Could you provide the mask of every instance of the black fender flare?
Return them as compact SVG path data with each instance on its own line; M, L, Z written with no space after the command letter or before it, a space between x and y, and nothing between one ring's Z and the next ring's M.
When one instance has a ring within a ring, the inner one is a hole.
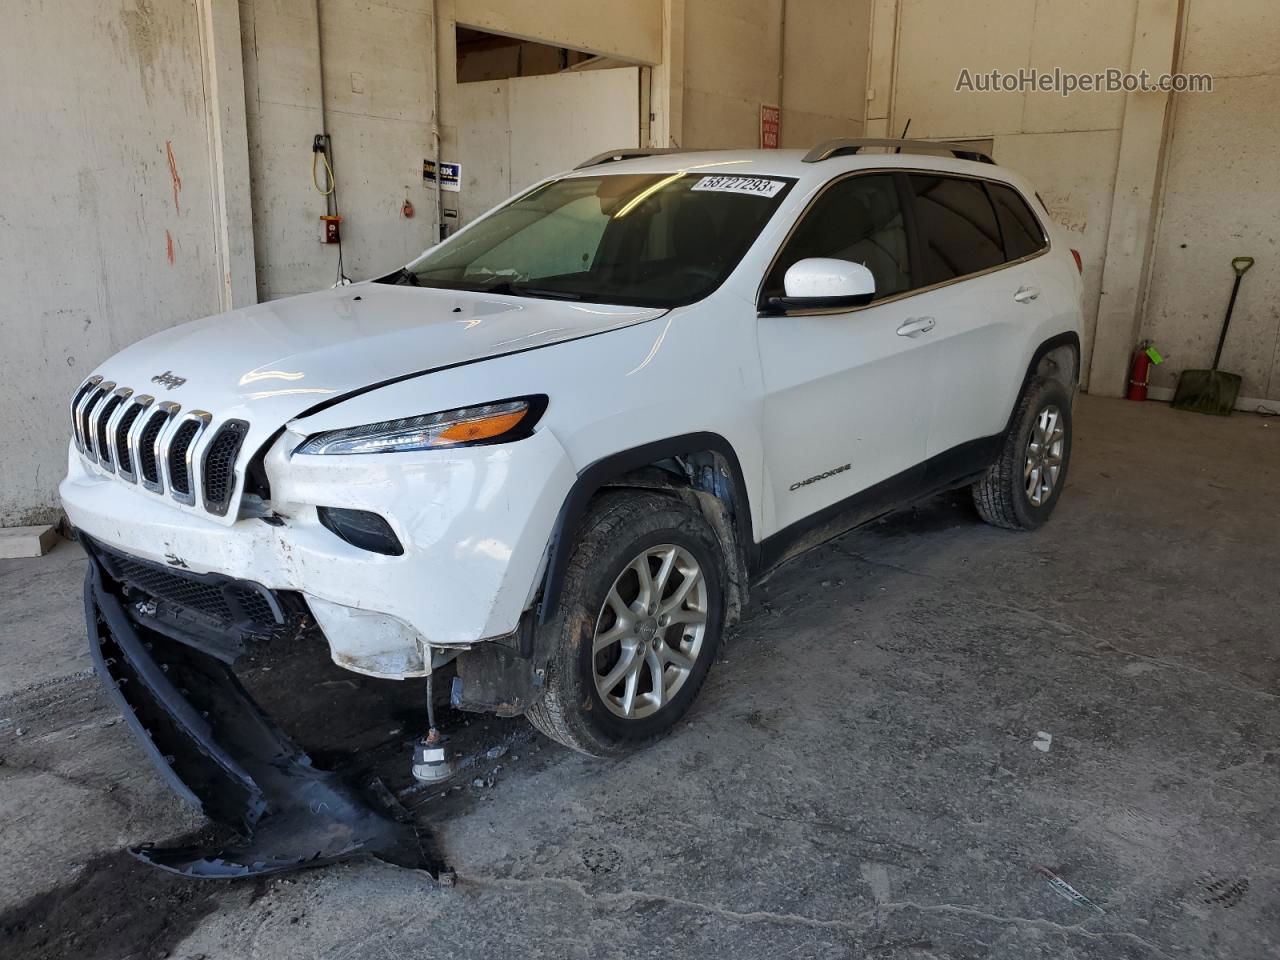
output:
M593 462L579 472L560 509L551 535L538 615L539 622L545 623L555 611L572 547L574 535L592 497L610 481L637 469L665 459L709 452L721 457L729 469L736 499L734 518L736 536L751 562L755 549L748 489L738 456L731 443L721 435L709 432L697 432L655 441L607 455Z
M1002 436L1007 436L1013 425L1013 419L1022 396L1044 357L1052 351L1064 346L1070 346L1075 350L1076 359L1075 384L1079 382L1080 369L1083 359L1079 335L1073 330L1045 339L1033 352L1022 381L1016 394Z

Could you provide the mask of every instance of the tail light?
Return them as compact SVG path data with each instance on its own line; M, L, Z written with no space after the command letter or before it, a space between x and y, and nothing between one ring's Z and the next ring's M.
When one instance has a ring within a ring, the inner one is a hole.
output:
M1075 261L1078 270L1082 275L1083 271L1083 266L1081 254L1078 250L1072 248L1070 251Z

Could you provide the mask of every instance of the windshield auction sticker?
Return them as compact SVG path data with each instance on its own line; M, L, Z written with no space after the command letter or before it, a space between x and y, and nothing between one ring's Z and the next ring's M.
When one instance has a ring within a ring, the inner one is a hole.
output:
M721 175L719 176L705 176L692 186L691 191L727 192L771 197L775 196L785 185L784 181L758 177L732 176Z

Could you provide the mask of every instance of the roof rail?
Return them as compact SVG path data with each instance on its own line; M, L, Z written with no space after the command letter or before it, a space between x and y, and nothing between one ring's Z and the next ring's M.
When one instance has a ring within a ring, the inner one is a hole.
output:
M870 147L896 148L898 152L918 153L924 150L939 150L950 151L955 158L994 165L993 159L988 155L962 144L940 141L865 138L863 139L837 139L824 142L812 148L803 158L804 162L810 163L823 161L838 156L857 154L861 149Z
M665 154L691 152L689 150L678 148L621 148L600 153L578 165L573 169L581 169L605 163Z

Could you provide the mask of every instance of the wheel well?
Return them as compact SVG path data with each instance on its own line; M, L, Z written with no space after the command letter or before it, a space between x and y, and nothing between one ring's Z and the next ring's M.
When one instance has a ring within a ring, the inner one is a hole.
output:
M562 508L551 543L538 618L545 621L558 604L561 579L581 520L597 496L623 489L656 491L684 500L703 514L723 549L727 574L726 626L737 621L748 599L750 564L748 551L752 548L751 519L746 489L736 456L725 440L713 435L695 435L684 442L674 441L650 445L603 459L582 472ZM704 443L690 443L695 437Z
M1059 381L1073 397L1079 382L1079 345L1071 341L1052 347L1040 355L1035 370L1037 376Z
M1002 436L1006 436L1013 427L1019 403L1033 377L1038 376L1054 379L1062 383L1073 400L1078 387L1081 349L1078 335L1072 331L1054 336L1040 344L1035 351L1025 373L1024 378L1013 402Z
M728 465L723 456L713 451L699 451L690 454L669 458L624 474L607 482L597 491L596 496L611 490L630 488L656 490L680 498L700 511L711 527L722 547L728 576L726 624L731 625L737 621L747 601L749 576L748 565L737 522L737 513L745 508L745 501L741 501Z

